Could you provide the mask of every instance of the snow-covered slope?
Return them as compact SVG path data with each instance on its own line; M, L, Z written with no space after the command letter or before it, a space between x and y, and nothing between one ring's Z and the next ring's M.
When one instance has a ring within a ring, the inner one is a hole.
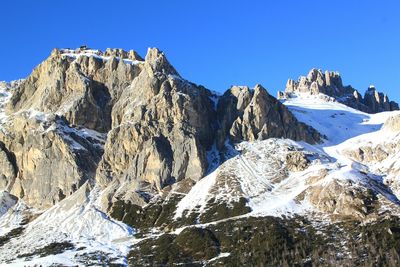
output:
M215 200L227 203L238 201L242 197L248 200L247 204L252 211L244 216L263 216L270 215L277 216L318 212L320 207L311 203L321 201L322 195L315 196L315 190L325 190L338 183L342 188L337 192L338 196L345 191L349 182L357 190L366 190L370 189L377 193L382 202L389 205L393 204L397 208L399 201L389 186L385 184L384 175L366 171L371 166L358 163L348 155L347 151L356 147L388 142L398 142L399 133L381 130L383 124L390 117L400 113L396 112L389 112L374 114L367 114L344 105L335 101L327 101L326 96L305 94L285 101L284 103L299 120L312 126L325 136L323 143L313 146L305 143L288 140L271 139L263 141L241 143L236 146L236 153L216 170L197 183L178 205L174 218L178 218L186 212L196 211L202 213L206 212L208 202ZM310 165L304 170L300 171L290 171L287 167L287 156L292 151L302 151L310 161ZM398 153L387 158L385 165L394 164L398 158ZM374 165L374 169L380 168Z
M134 230L128 226L112 219L108 217L105 213L101 211L99 202L101 191L97 188L90 189L88 185L84 185L75 194L52 207L27 225L22 234L12 240L2 247L2 252L0 255L0 261L8 261L13 260L15 266L22 264L21 261L25 264L55 264L72 265L90 263L93 256L96 261L100 252L110 258L116 259L113 263L125 264L124 258L130 245L123 240L133 236ZM22 252L27 255L44 248L50 244L63 244L72 245L66 251L43 257L38 257L27 262L25 257L19 260L14 258ZM7 216L1 217L0 224L4 221L13 221L13 217L19 216L21 214L10 210Z

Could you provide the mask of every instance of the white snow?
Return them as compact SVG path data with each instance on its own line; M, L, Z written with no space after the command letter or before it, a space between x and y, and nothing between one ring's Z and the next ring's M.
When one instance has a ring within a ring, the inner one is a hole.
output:
M217 256L207 261L207 263L210 263L219 259L224 258L230 256L230 253L224 252L226 253L221 253Z
M106 61L110 60L111 56L103 56L101 51L100 50L96 50L88 49L81 51L78 52L74 50L64 49L61 50L61 55L65 57L69 57L75 59L75 60L83 56L88 57L92 57L100 59L104 61ZM143 63L143 61L133 60L124 58L116 57L117 61L122 60L125 64L136 65Z
M212 187L216 181L216 177L218 170L216 170L211 173L196 183L190 191L190 193L186 196L178 203L174 217L175 219L181 217L186 209L190 211L199 206L201 212L204 208L209 196L208 194Z
M21 226L25 220L27 216L38 213L38 211L32 208L30 208L21 200L20 200L14 204L6 206L3 206L3 210L4 214L0 216L0 236L4 236L12 230ZM7 207L6 213L5 211L4 207ZM13 202L12 202L8 204L14 203L14 200Z
M70 241L79 249L71 250L64 253L43 258L34 258L30 263L46 265L49 263L60 263L70 265L75 265L79 263L73 260L86 253L97 253L101 251L119 260L119 263L126 264L124 258L129 249L129 244L122 240L133 237L134 230L126 225L110 218L100 210L100 206L101 190L95 186L89 193L89 188L84 185L75 193L46 211L36 219L29 224L22 235L12 240L2 247L2 253L0 253L0 261L11 260L16 265L23 263L23 259L15 260L15 255L32 251L32 249L37 249L49 244L56 242Z

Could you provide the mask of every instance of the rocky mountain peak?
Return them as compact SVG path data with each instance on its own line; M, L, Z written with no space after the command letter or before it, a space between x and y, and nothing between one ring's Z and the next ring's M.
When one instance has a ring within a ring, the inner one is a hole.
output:
M156 73L160 73L166 75L174 75L178 77L180 77L180 76L173 66L170 64L165 54L157 48L148 48L147 53L145 58L146 64L147 62Z
M385 111L399 110L398 103L389 100L388 96L378 92L374 86L372 85L368 88L363 98L359 92L350 85L346 86L343 85L341 76L338 72L326 71L324 74L321 70L313 68L308 74L307 76L302 76L296 81L289 79L283 92L278 92L278 99L283 99L290 98L292 94L303 93L314 95L322 94L333 98L337 101L359 110L370 113L375 113Z

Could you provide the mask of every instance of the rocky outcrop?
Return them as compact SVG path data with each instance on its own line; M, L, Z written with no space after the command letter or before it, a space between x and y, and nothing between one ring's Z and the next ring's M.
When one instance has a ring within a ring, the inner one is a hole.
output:
M216 140L219 149L222 149L226 140L237 142L245 140L260 140L272 137L281 137L302 140L312 143L319 142L320 135L310 127L297 121L291 113L278 101L267 93L260 85L254 89L234 87L218 99L217 111L215 109L213 100L216 96L206 89L191 83L181 78L174 68L170 65L162 52L155 49L148 52L140 73L124 91L112 110L112 129L108 136L104 155L97 172L97 181L104 185L110 184L112 202L122 198L136 204L142 205L142 201L167 186L185 179L198 180L204 176L208 168L206 153Z
M6 148L4 143L0 142L0 190L7 190L11 188L12 184L16 177L17 173L17 166L15 160L15 156Z
M0 191L0 217L4 214L12 207L18 202L18 198L14 196L6 191Z
M393 101L389 101L389 100L388 96L383 94L383 93L378 92L375 87L371 85L366 92L364 96L364 99L362 100L365 105L369 107L369 112L372 113L387 111L399 110L399 107L397 103Z
M73 129L68 127L65 121L56 116L46 116L42 114L34 114L27 112L22 112L13 116L5 127L5 131L0 133L1 147L0 160L2 168L2 188L7 190L16 196L23 199L29 205L38 208L47 208L74 192L85 182L93 177L102 153L100 141L87 134L86 130Z
M321 211L331 214L336 214L339 216L346 216L360 218L364 218L374 210L374 206L377 205L377 198L373 191L362 188L363 187L354 186L352 182L348 180L346 181L340 181L334 180L326 184L313 186L308 189L306 198L312 205Z
M237 142L244 140L250 141L267 139L272 137L287 138L295 140L303 140L310 143L315 143L320 141L320 135L312 128L298 121L286 107L268 93L261 85L257 85L252 91L247 87L233 87L229 90L220 98L218 106L218 112L220 129L217 134L218 136L218 145L222 147L227 135L232 141Z
M307 158L305 154L299 151L293 151L295 152L288 153L286 156L286 161L287 169L290 171L302 171L306 169L307 169L310 164L310 160Z
M369 113L375 113L385 111L399 110L399 105L393 101L389 101L388 96L376 91L375 87L371 85L366 92L363 98L357 90L350 86L344 86L340 74L336 72L325 71L325 74L321 70L313 69L305 76L301 76L297 82L289 78L284 92L278 92L278 99L285 99L290 98L293 93L306 93L314 95L320 94L324 94L331 97L340 102L353 108Z
M395 161L395 157L400 151L400 144L397 136L400 131L400 115L398 114L388 118L385 122L380 132L382 136L386 135L385 139L384 139L379 142L365 144L358 146L354 146L344 151L345 154L352 159L363 164L380 163L389 158L393 158ZM390 168L394 168L398 164L389 164L390 167L389 169L385 170L385 174L390 174L392 170Z
M341 76L337 72L333 72L327 71L323 74L322 71L316 69L312 69L306 77L301 76L297 82L291 79L289 79L287 83L285 92L289 93L296 92L304 92L302 93L310 92L311 94L315 94L322 93L331 96L340 96L346 93L352 93L353 91L351 87L343 87Z

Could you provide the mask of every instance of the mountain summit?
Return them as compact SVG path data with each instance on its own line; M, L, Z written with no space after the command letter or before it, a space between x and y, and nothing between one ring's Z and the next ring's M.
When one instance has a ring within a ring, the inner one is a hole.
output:
M221 95L183 78L167 59L164 53L156 48L149 49L144 59L132 50L128 52L121 49L94 50L84 46L77 49L57 49L24 80L0 85L0 263L35 265L156 265L220 266L225 265L349 265L382 263L393 267L399 256L400 174L399 118L398 105L371 87L363 98L351 86L344 86L338 73L314 70L297 82L289 80L285 91L276 99L262 86L233 86ZM358 242L367 243L368 247L357 246Z

